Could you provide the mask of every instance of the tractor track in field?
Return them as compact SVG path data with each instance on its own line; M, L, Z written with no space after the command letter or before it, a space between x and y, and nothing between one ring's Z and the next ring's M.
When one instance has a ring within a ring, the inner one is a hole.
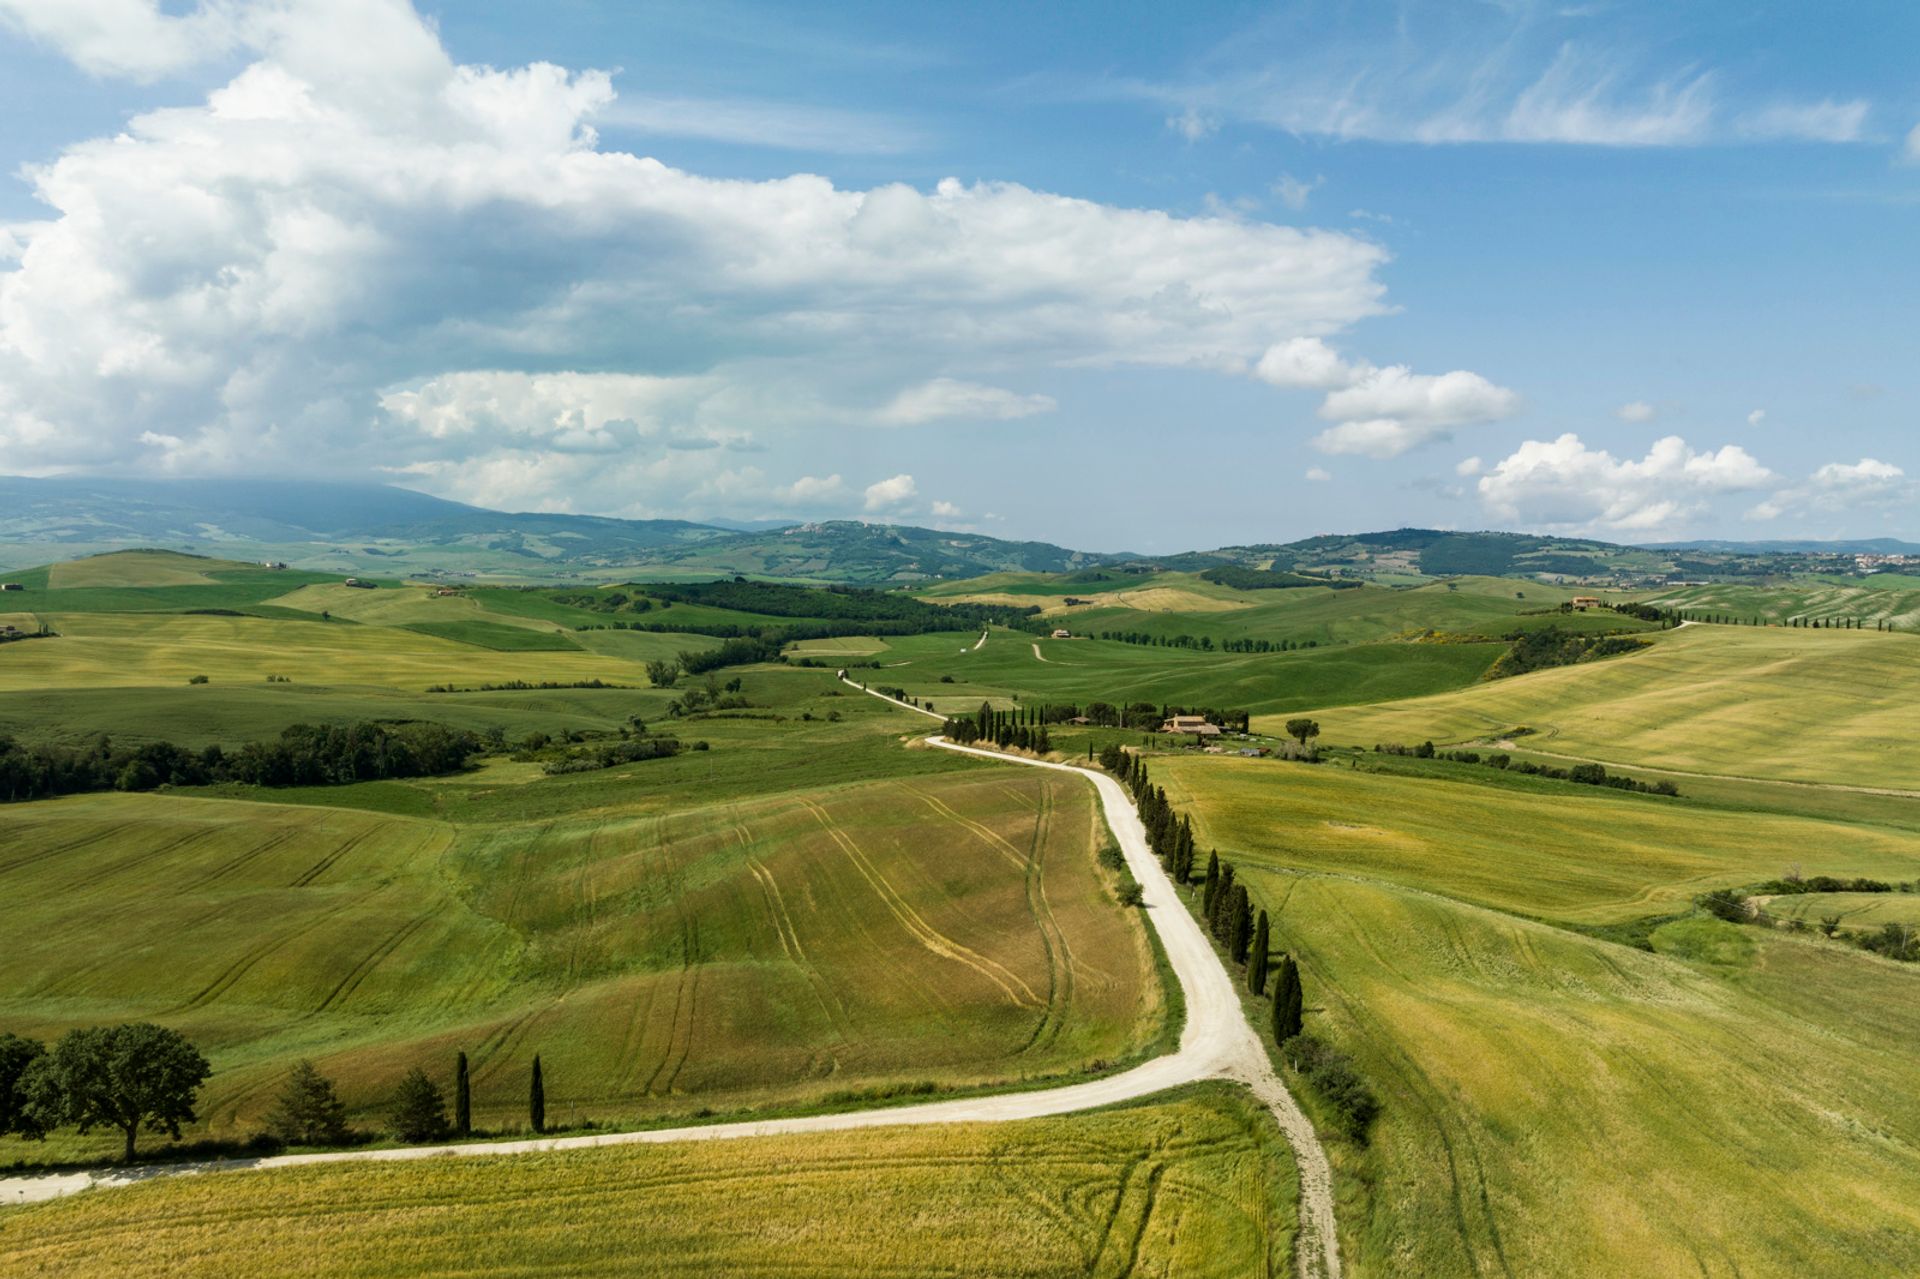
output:
M1272 1113L1296 1160L1300 1197L1300 1226L1295 1259L1300 1279L1339 1279L1341 1273L1330 1166L1311 1124L1275 1072L1267 1052L1243 1013L1236 986L1150 849L1134 806L1116 779L1087 769L953 744L935 736L927 739L933 746L1003 764L1047 768L1088 779L1130 868L1143 887L1148 922L1159 936L1168 963L1185 996L1186 1016L1177 1050L1117 1074L1053 1088L819 1115L557 1138L294 1155L114 1169L0 1179L0 1204L39 1202L92 1187L129 1184L159 1176L248 1169L274 1169L340 1162L387 1162L451 1156L503 1155L633 1144L653 1144L929 1124L1004 1122L1061 1115L1149 1097L1188 1083L1220 1078L1245 1084ZM890 704L938 720L941 715L886 697Z

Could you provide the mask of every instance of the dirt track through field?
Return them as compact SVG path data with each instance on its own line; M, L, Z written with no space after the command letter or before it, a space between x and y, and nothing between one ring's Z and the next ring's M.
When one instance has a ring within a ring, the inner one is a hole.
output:
M1222 1077L1246 1084L1271 1111L1294 1153L1300 1186L1300 1229L1295 1266L1302 1279L1338 1279L1341 1273L1329 1162L1310 1123L1275 1072L1263 1044L1243 1014L1235 984L1150 849L1130 797L1113 777L1087 769L954 744L936 736L926 739L937 747L1002 763L1052 769L1086 778L1093 786L1130 870L1142 886L1147 915L1185 997L1186 1020L1177 1050L1117 1075L1055 1088L833 1114L544 1139L308 1154L114 1169L0 1179L0 1205L39 1202L90 1188L131 1184L161 1176L248 1169L275 1169L323 1163L515 1154L631 1144L653 1144L924 1124L1001 1122L1048 1117L1145 1098L1183 1084ZM863 689L905 710L944 722L942 715Z

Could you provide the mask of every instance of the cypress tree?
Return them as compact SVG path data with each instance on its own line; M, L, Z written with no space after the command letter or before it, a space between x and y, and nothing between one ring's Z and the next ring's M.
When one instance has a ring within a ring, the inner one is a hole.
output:
M1220 862L1216 849L1209 854L1202 897L1203 913L1210 914L1220 875Z
M1221 876L1215 891L1213 907L1210 913L1210 932L1216 940L1225 940L1227 923L1230 916L1229 906L1233 899L1235 886L1235 867L1230 863L1223 863Z
M471 1134L470 1089L468 1059L464 1051L459 1051L456 1058L454 1131L456 1136L465 1137Z
M530 1090L530 1120L533 1131L537 1134L545 1132L545 1102L543 1078L540 1058L537 1053L533 1059Z
M1255 925L1248 969L1248 988L1254 995L1264 995L1269 968L1270 924L1268 913L1264 909L1259 912Z
M1290 954L1281 956L1274 995L1272 1025L1274 1038L1277 1045L1283 1046L1302 1031L1303 992L1296 963Z
M1245 963L1248 957L1252 928L1252 920L1249 895L1243 885L1235 885L1229 905L1227 925L1229 952L1235 963Z

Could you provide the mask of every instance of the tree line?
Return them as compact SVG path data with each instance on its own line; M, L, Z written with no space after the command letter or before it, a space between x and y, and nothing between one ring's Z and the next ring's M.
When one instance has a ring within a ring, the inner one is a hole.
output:
M86 746L24 745L0 735L0 799L10 802L97 791L149 791L164 786L196 786L232 782L270 787L317 786L458 772L483 748L483 739L471 732L431 722L364 722L347 725L292 725L275 740L249 742L230 752L216 744L197 751L164 741L117 747L107 735Z
M1376 744L1373 749L1377 754L1427 759L1437 759L1466 764L1484 766L1517 774L1605 787L1642 794L1679 797L1680 793L1673 782L1666 780L1649 783L1609 771L1604 765L1588 762L1562 768L1525 760L1515 761L1506 753L1494 752L1482 756L1478 751L1466 750L1439 751L1430 740L1415 746L1393 743Z
M1248 887L1238 879L1236 866L1210 850L1201 884L1197 911L1211 936L1221 945L1231 963L1243 969L1247 991L1265 997L1271 976L1273 989L1269 1009L1270 1033L1291 1065L1324 1102L1352 1140L1364 1142L1380 1105L1347 1054L1304 1031L1304 987L1299 964L1290 953L1272 954L1272 924L1266 909L1255 909ZM1190 816L1177 813L1162 788L1151 781L1144 756L1110 744L1099 755L1100 765L1127 786L1147 834L1148 844L1180 890L1190 890L1197 856Z
M1318 640L1297 641L1292 639L1276 640L1261 638L1234 638L1217 640L1207 635L1195 636L1184 633L1168 636L1138 631L1103 630L1097 634L1099 639L1141 646L1155 646L1194 650L1242 653L1259 653L1282 652L1318 648Z
M133 1162L142 1130L180 1140L182 1125L193 1123L198 1092L213 1071L202 1052L178 1031L150 1023L72 1029L52 1046L12 1033L0 1033L0 1134L36 1140L69 1125L83 1135L97 1128L115 1130L123 1139L123 1161ZM294 1064L266 1119L266 1130L252 1145L339 1146L364 1142L374 1135L353 1130L335 1084L306 1059ZM455 1053L451 1115L446 1093L421 1067L412 1068L390 1094L385 1114L388 1133L402 1142L417 1143L472 1136L469 1062L464 1051ZM532 1059L528 1096L528 1124L534 1133L546 1132L545 1084L539 1054Z

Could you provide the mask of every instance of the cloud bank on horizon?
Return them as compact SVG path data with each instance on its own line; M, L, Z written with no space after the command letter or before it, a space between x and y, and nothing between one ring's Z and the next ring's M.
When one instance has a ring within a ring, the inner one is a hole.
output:
M1395 311L1381 277L1391 253L1368 233L1118 205L991 179L844 188L821 176L708 177L608 144L604 129L671 117L751 133L751 116L699 112L667 96L617 93L610 73L537 61L504 69L460 62L407 0L209 0L175 13L150 0L0 0L0 22L99 77L168 84L204 71L214 81L182 103L138 112L117 136L75 141L24 172L46 216L0 227L0 471L374 474L486 506L636 515L846 513L957 524L969 518L950 493L884 460L899 432L1017 421L1044 432L1084 379L1144 368L1262 389L1273 431L1361 466L1420 453L1525 412L1523 394L1471 369L1424 371L1352 355L1357 327ZM1739 443L1698 450L1675 435L1624 461L1566 431L1460 470L1485 517L1547 528L1650 535L1683 527L1719 498L1743 494L1752 520L1911 502L1902 468L1874 457L1827 462L1799 481L1772 472ZM1861 137L1867 109L1858 103L1785 103L1726 118L1707 74L1652 87L1636 115L1584 84L1569 52L1498 113L1489 103L1415 124L1255 94L1253 109L1280 127L1353 136L1673 144L1727 130L1832 142ZM1227 97L1189 87L1180 96L1198 142ZM1297 214L1324 180L1282 176L1272 189ZM770 446L797 439L818 464L770 472ZM1281 424L1314 394L1318 430ZM1632 400L1619 420L1650 422L1654 405ZM884 154L913 144L905 131L869 149ZM828 134L845 121L794 115Z

